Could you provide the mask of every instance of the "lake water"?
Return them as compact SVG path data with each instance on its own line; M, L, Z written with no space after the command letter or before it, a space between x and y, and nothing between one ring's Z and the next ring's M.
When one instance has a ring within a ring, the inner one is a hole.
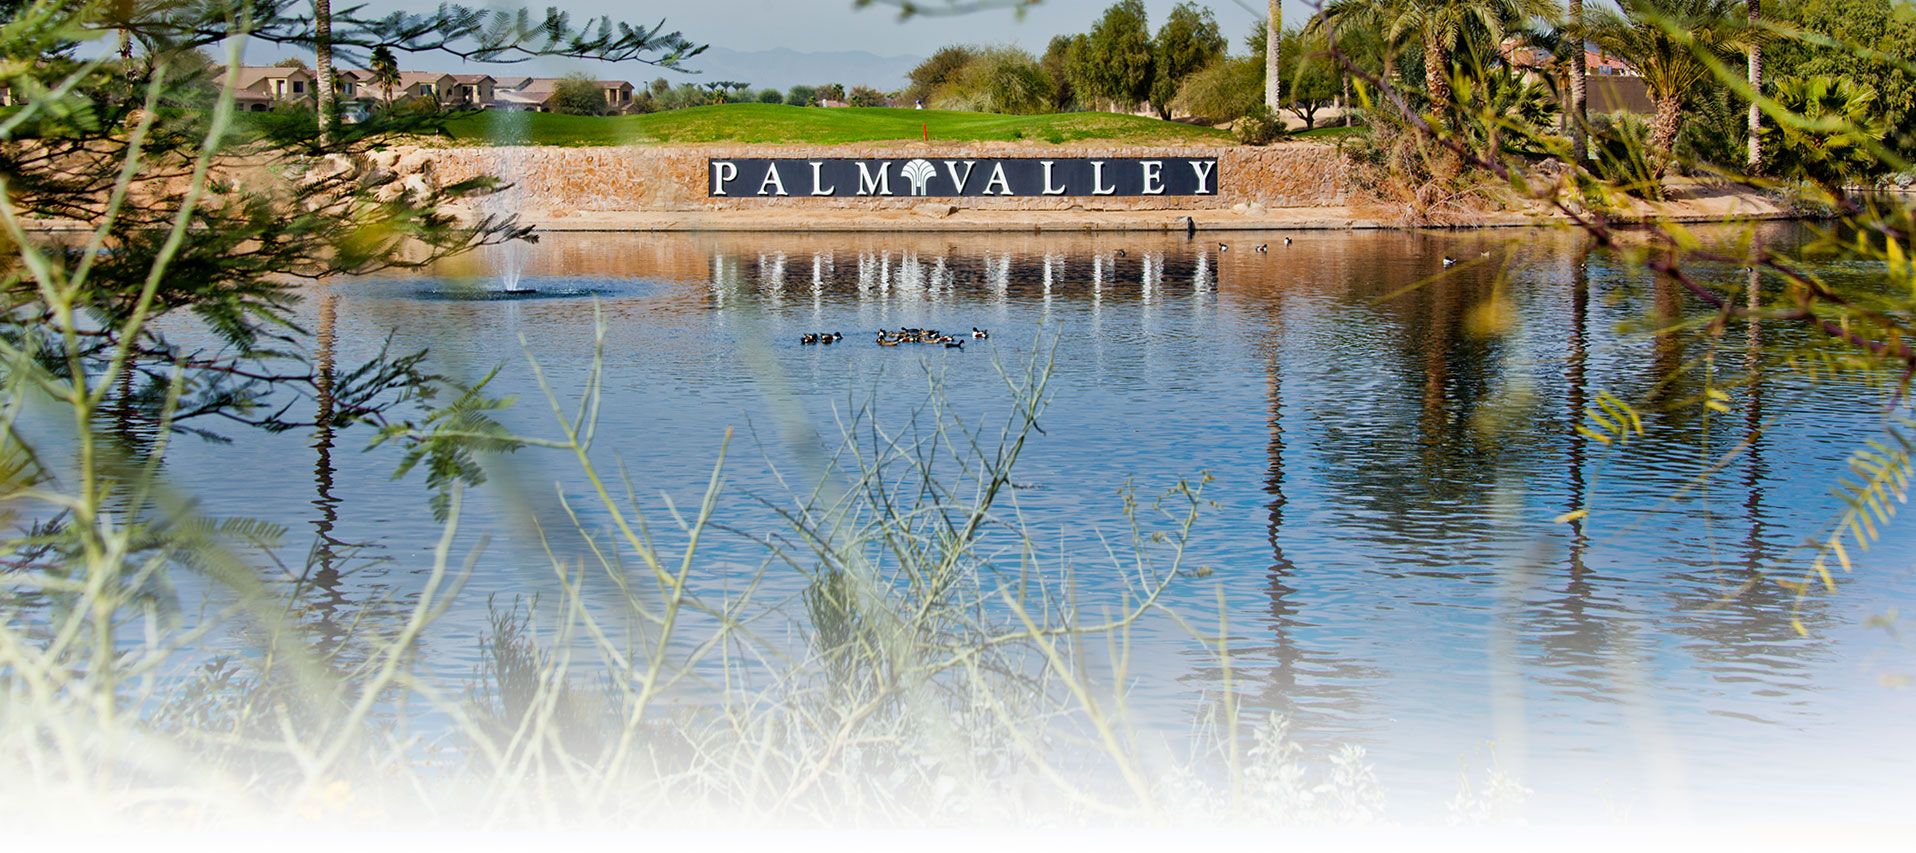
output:
M1803 384L1757 351L1802 339L1794 327L1733 325L1718 338L1667 329L1697 308L1678 290L1556 231L1447 234L1199 235L547 235L539 245L467 258L428 275L343 281L312 290L303 319L331 329L341 365L365 359L390 335L397 349L430 348L436 370L469 379L501 366L491 390L519 398L503 420L530 435L558 434L519 345L522 338L561 394L576 401L592 360L595 305L608 327L598 461L625 465L654 524L695 506L731 428L716 534L699 572L711 589L742 582L764 563L761 537L820 452L840 444L839 423L868 402L888 424L908 417L935 377L958 419L994 431L1008 416L1002 368L1020 372L1035 350L1056 347L1050 404L1016 472L1015 506L1054 563L1070 561L1088 602L1101 602L1107 542L1124 540L1123 487L1151 497L1185 479L1212 476L1188 564L1210 572L1172 587L1169 604L1214 627L1221 594L1245 708L1287 713L1310 748L1364 745L1401 813L1439 816L1462 775L1498 765L1532 789L1534 815L1572 819L1772 817L1793 810L1888 815L1910 795L1916 694L1900 685L1916 653L1873 619L1908 607L1916 593L1909 526L1894 526L1832 594L1798 598L1773 580L1802 577L1809 538L1827 534L1841 506L1830 493L1848 454L1880 429L1887 400L1879 391ZM182 441L169 463L212 514L268 517L294 529L284 561L297 567L315 537L334 544L304 599L309 619L337 627L415 593L437 535L420 474L394 481L392 451L362 452L370 433L355 427L321 448L311 435L235 434L231 445ZM552 482L581 497L571 460L547 451L522 451L467 505L461 551L489 538L463 602L435 627L422 660L449 681L470 674L489 596L554 594L554 574L525 518L566 530ZM1183 732L1222 676L1210 651L1164 619L1134 637L1132 703L1146 728ZM1606 392L1644 412L1646 435L1608 447L1572 429ZM990 329L963 349L875 346L876 328ZM1702 393L1711 372L1730 393L1727 413L1707 412ZM490 294L510 263L535 294ZM770 566L766 589L795 591L796 572ZM1713 269L1710 280L1742 294L1744 274ZM837 331L842 343L802 347L801 333ZM1804 238L1786 226L1764 232L1778 246ZM1592 512L1581 524L1557 520L1578 507Z

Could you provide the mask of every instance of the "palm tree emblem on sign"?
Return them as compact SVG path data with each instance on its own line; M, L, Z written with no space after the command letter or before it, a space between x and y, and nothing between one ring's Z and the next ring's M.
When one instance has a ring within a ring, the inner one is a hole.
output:
M928 191L928 181L935 173L935 166L923 159L915 159L905 164L900 174L910 182L910 195L915 196L925 196Z

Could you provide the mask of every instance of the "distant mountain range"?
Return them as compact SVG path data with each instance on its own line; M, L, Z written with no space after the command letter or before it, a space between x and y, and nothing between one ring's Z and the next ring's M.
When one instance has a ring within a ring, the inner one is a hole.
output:
M842 84L847 87L865 85L888 91L906 86L908 72L924 59L916 56L882 56L864 51L826 52L804 52L783 48L761 51L740 51L714 46L686 63L684 67L700 72L696 79L703 81L733 81L750 83L754 88L775 88L782 91L794 85Z

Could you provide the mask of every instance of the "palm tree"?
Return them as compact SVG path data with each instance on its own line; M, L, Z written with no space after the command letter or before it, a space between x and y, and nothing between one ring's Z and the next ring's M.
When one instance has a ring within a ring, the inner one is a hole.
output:
M315 14L315 75L317 119L321 142L329 141L334 115L335 94L334 90L333 57L331 38L331 0L314 0Z
M1708 82L1712 73L1703 56L1712 56L1726 62L1742 51L1747 29L1734 13L1737 0L1618 0L1622 13L1598 9L1590 33L1604 50L1633 65L1643 80L1654 107L1649 144L1657 158L1656 177L1662 177L1681 126L1683 100Z
M385 102L390 105L396 92L401 76L395 56L387 46L381 45L374 48L370 55L368 65L373 77L373 81L383 89Z
M1490 45L1501 44L1508 26L1532 18L1554 18L1557 10L1552 0L1336 0L1325 8L1326 15L1348 19L1368 18L1375 22L1388 43L1396 46L1416 42L1422 49L1426 89L1433 113L1442 116L1448 113L1454 101L1450 77L1451 59L1470 33L1487 35Z
M1747 46L1748 54L1747 80L1752 96L1748 107L1747 120L1748 151L1747 168L1748 174L1755 175L1760 172L1763 160L1760 136L1760 110L1756 97L1761 92L1762 78L1762 56L1761 41L1757 38L1760 15L1760 0L1747 0L1747 13L1751 37Z
M1266 34L1265 63L1266 78L1265 85L1265 104L1272 114L1276 115L1280 109L1281 95L1280 50L1282 35L1282 19L1281 0L1269 0Z
M1570 40L1569 116L1573 143L1573 155L1576 163L1583 164L1587 157L1586 123L1587 119L1587 74L1583 0L1568 0L1568 33Z

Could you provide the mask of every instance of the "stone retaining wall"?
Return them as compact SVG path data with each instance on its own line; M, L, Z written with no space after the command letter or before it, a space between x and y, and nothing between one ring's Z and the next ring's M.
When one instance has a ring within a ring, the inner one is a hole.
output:
M1362 194L1351 167L1332 145L1293 143L1262 147L1030 145L1015 142L946 145L902 144L829 146L753 146L489 147L428 149L405 153L401 162L431 162L432 176L443 184L483 174L500 175L516 183L511 195L500 202L531 216L562 216L579 213L800 210L804 209L893 210L914 208L927 203L950 204L964 210L1084 210L1091 211L1220 210L1240 205L1276 208L1345 206ZM708 160L734 158L805 158L828 157L888 159L1021 156L1072 157L1216 157L1219 161L1219 194L1205 197L1040 197L932 199L906 197L771 198L707 196Z

